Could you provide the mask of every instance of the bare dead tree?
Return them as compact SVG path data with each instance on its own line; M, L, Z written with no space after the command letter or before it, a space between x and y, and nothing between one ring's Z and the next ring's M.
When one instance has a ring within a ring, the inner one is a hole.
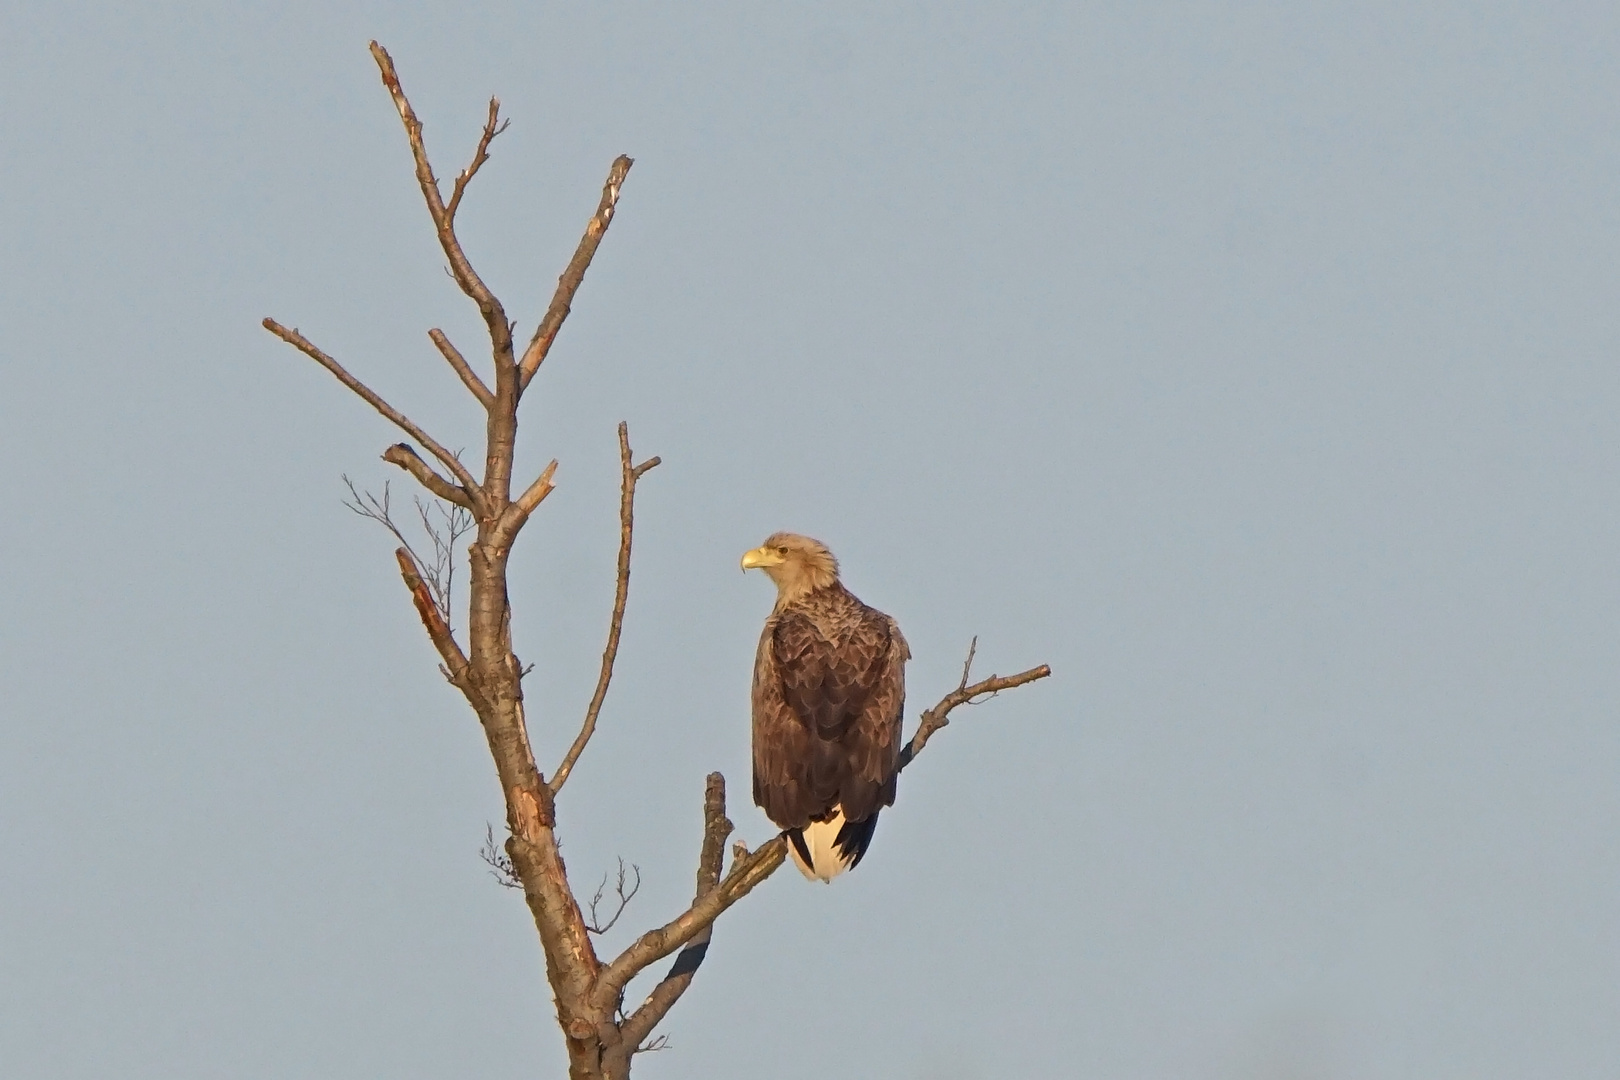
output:
M482 477L298 331L267 317L263 327L316 362L425 449L431 462L405 442L389 447L382 458L407 472L442 504L440 520L419 508L430 534L440 527L430 566L406 541L387 504L351 489L355 512L378 519L401 539L395 554L401 574L447 678L479 716L504 794L508 837L498 850L491 830L484 855L496 877L521 889L538 933L574 1080L619 1080L628 1076L633 1055L664 1048L668 1041L652 1032L692 982L709 945L715 920L783 865L787 842L779 835L752 852L738 842L726 867L726 842L732 832L722 775L711 772L706 781L694 901L675 918L646 932L611 959L597 956L592 934L613 924L632 894L620 867L618 913L602 927L594 917L597 893L589 919L576 898L558 847L554 802L596 729L613 673L628 594L636 484L660 459L634 463L626 424L619 424L621 488L617 586L598 681L578 732L549 778L539 770L524 711L523 666L513 649L507 571L514 541L552 489L556 460L514 495L512 479L520 400L549 354L591 261L615 214L632 159L622 155L611 164L598 204L533 334L520 353L505 308L472 267L455 232L455 218L469 183L489 158L490 145L506 128L493 97L472 160L455 178L447 201L430 164L422 131L388 53L375 42L369 46L406 131L418 183L454 282L479 310L489 336L494 386L485 382L439 328L428 330L429 339L486 413ZM968 684L972 650L958 687L927 711L902 754L901 768L909 766L955 708L1048 676L1047 666ZM452 630L451 587L455 541L471 531L465 650ZM638 1007L626 1012L623 999L628 982L650 966L678 951L674 964Z

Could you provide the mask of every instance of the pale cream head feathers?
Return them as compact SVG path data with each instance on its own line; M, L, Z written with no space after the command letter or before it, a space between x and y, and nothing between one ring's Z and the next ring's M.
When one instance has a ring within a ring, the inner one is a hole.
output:
M761 568L778 587L778 604L789 602L813 590L835 584L838 579L838 564L831 552L819 541L797 534L778 532L767 539L764 544L745 553L741 560L742 570Z

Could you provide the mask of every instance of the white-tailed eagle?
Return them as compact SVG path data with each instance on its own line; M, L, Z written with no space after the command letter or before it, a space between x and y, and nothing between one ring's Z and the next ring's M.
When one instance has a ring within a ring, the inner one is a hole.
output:
M907 644L893 618L862 603L839 582L837 561L822 543L793 533L777 533L741 558L742 568L762 568L776 585L779 596L760 637L752 682L753 799L789 839L792 858L806 877L826 882L858 863L869 846L881 807L893 805L899 762Z

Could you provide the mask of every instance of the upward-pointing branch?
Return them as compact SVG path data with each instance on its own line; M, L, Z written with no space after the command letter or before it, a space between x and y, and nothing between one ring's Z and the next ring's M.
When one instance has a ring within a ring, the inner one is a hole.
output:
M543 362L571 308L572 300L614 215L623 183L634 161L627 156L621 155L612 164L596 211L589 222L574 255L560 278L552 300L519 364L519 393L526 388Z
M475 302L486 324L492 343L499 382L500 366L514 364L510 324L503 307L472 267L454 231L453 209L446 207L426 151L422 133L423 128L403 90L392 59L381 45L372 40L370 50L380 70L382 80L393 100L406 131L413 157L416 176L434 225L437 237L449 263L454 279L465 294ZM486 158L489 143L501 129L498 125L498 101L492 99L488 121L473 162L456 180L452 200L452 206L458 206L463 190Z
M489 103L486 123L472 161L457 177L453 184L452 196L445 209L445 216L452 224L461 200L468 184L479 169L488 159L488 149L494 138L506 130L511 121L501 121L499 117L499 98L492 97Z
M632 1052L639 1048L689 986L706 954L713 930L712 923L682 949L671 969L642 1004L621 1023L621 1042L625 1051ZM724 857L724 844L734 827L727 815L724 777L717 772L709 774L706 781L704 809L705 826L698 867L695 898L700 899L719 885Z
M596 687L587 709L583 726L550 780L550 788L554 794L561 789L593 734L610 684L620 639L629 586L635 489L639 478L661 462L656 456L638 465L633 465L626 423L621 422L618 429L621 465L620 543L617 566L617 583L607 642Z

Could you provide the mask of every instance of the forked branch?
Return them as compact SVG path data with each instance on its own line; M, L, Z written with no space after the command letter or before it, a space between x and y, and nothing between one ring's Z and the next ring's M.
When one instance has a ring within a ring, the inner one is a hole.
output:
M692 941L711 926L716 918L771 875L786 859L786 841L780 834L753 852L734 859L731 869L716 887L699 898L676 919L641 936L600 972L593 998L600 1007L611 1005L631 978L647 967Z
M454 231L453 213L445 204L425 147L422 125L404 92L392 59L381 45L373 40L370 50L380 70L382 81L391 96L405 128L412 153L416 177L434 225L436 235L449 263L452 276L462 290L478 307L491 337L498 374L501 366L513 364L511 328L502 305L472 267ZM458 205L467 183L487 158L488 144L500 130L497 126L498 102L492 98L489 118L472 165L457 178L451 199Z
M615 598L598 680L581 729L549 782L553 793L560 791L593 734L611 681L621 635L630 577L635 489L640 477L659 464L661 459L655 456L637 465L633 465L626 423L621 422L618 429L621 471L620 537Z
M608 877L605 873L602 882L588 904L589 917L585 927L589 932L598 935L603 935L614 927L641 886L639 866L632 864L628 875L624 861L621 857L618 862L614 891L615 895L615 908L612 916L604 921L598 912L607 891Z
M621 1023L622 1042L639 1048L689 986L705 956L712 937L712 922L681 950L670 970L636 1011ZM734 828L726 813L725 781L721 773L708 774L705 789L704 812L705 826L698 867L695 900L703 898L719 884L725 851L725 843Z

